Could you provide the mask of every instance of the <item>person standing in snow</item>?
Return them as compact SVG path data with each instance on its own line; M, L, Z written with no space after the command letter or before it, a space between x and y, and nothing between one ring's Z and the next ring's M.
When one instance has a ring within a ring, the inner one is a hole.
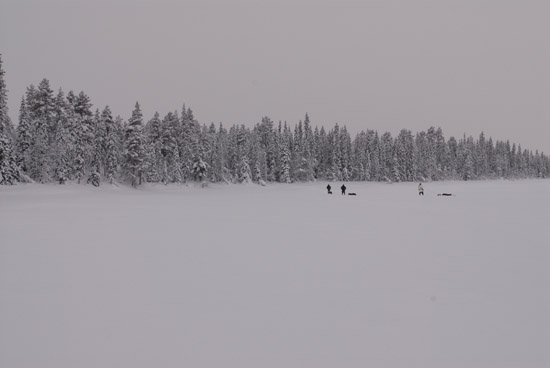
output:
M418 187L418 191L419 195L423 195L422 196L424 195L424 190L422 184L423 183L419 183Z
M341 186L342 194L343 195L345 195L346 187L344 184Z
M326 188L327 188L327 190L328 194L332 194L331 189L331 187L329 183Z

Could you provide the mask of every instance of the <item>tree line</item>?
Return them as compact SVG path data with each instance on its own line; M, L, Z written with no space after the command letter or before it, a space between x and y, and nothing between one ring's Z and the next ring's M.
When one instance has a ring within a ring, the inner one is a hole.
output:
M201 124L195 119L192 109L185 107L162 116L158 113L146 121L137 102L128 120L113 116L109 107L93 110L90 98L84 93L53 91L48 80L44 79L36 86L29 86L21 101L17 127L12 123L7 113L7 92L0 58L0 184L11 184L22 181L65 183L69 181L85 182L98 186L102 183L124 182L136 186L144 182L162 183L209 182L239 183L244 182L279 182L288 183L318 180L341 181L384 181L389 182L443 180L467 180L491 178L512 178L547 177L550 173L550 158L545 154L528 150L508 141L494 141L481 133L476 140L471 136L445 139L442 130L434 127L414 134L403 128L395 138L388 132L381 134L372 130L361 131L352 139L346 127L336 124L329 130L312 125L308 114L294 126L265 117L251 128L239 124L225 128L222 124Z

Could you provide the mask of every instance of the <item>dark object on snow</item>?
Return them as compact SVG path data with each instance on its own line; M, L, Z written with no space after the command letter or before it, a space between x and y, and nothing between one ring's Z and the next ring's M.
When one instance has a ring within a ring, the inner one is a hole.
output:
M438 196L453 196L453 194L449 193L442 193L438 194Z
M97 171L93 171L87 181L88 184L91 184L96 187L99 187L100 183L100 177Z
M343 195L345 195L346 187L344 184L341 186L342 194Z
M423 195L422 196L424 195L424 191L423 187L421 183L419 183L418 188L419 195Z
M329 183L326 188L327 188L327 190L328 194L332 194L331 189L331 187Z
M352 196L356 196L356 193L348 193L348 195Z

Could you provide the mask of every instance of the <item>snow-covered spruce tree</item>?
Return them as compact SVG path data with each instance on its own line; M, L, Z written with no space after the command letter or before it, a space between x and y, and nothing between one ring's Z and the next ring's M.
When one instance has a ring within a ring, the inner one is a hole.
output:
M436 161L436 166L438 170L438 180L447 178L449 172L448 151L448 147L443 134L442 130L439 126L435 132L435 139Z
M190 108L185 109L185 104L182 110L181 125L182 129L180 144L180 158L184 180L185 182L193 176L192 169L195 161L198 161L197 150L199 146L200 134L200 124L195 120L193 112Z
M161 182L162 180L163 159L161 151L162 151L162 139L161 123L159 113L155 111L154 117L148 121L145 127L145 174L148 182Z
M466 154L464 166L463 176L463 180L469 180L473 179L474 175L474 164L473 160L472 155L469 149L467 147L466 152Z
M481 132L478 140L475 145L474 156L475 156L474 163L474 172L477 177L485 177L489 174L489 170L488 149L487 144L484 133L485 132ZM512 160L512 173L516 174L515 166ZM515 150L515 144L514 146L514 152Z
M428 143L425 132L421 131L416 134L415 141L415 145L417 149L417 154L415 158L417 170L417 178L421 181L428 180L431 178L428 166Z
M340 129L338 124L336 124L332 131L330 131L327 137L328 144L330 149L330 163L328 169L328 179L334 181L338 181L343 180L342 165L342 148L341 150L342 141L340 138Z
M380 139L379 153L380 161L380 174L381 180L386 181L391 181L393 176L393 138L389 132L385 132Z
M399 153L398 155L399 150L396 144L394 147L394 151L392 161L392 176L391 180L395 182L399 182L405 180L402 176L403 175L403 171L400 166Z
M80 183L85 174L85 161L86 153L85 138L84 138L87 133L85 124L83 122L81 117L75 117L75 124L73 128L74 147L74 151L72 167L73 171L72 176Z
M10 140L6 134L0 132L0 185L11 185L15 183L20 181L20 175L12 145Z
M313 156L313 132L312 132L308 114L306 114L303 126L300 120L295 129L293 150L292 154L293 158L292 163L292 175L295 180L302 181L310 181L314 179L314 171L315 159Z
M314 166L313 167L313 174L315 179L321 178L320 167L321 169L322 161L321 149L320 145L321 145L320 131L317 125L313 132L313 143L312 154Z
M216 170L216 164L217 154L216 143L217 139L216 134L216 127L214 123L211 123L207 130L205 126L203 129L203 136L205 151L205 160L208 168L207 173L207 177L210 182L214 182L218 181L216 178L217 175Z
M381 181L382 179L382 173L380 159L380 139L379 135L377 131L375 131L375 134L372 147L371 157L372 171L371 176L372 180Z
M365 132L361 131L355 138L352 143L353 154L352 163L352 180L365 181L366 179L365 167L365 163L367 160L367 153Z
M134 109L132 115L128 122L128 125L126 129L125 146L124 165L126 175L130 180L133 187L141 184L143 171L144 157L143 121L142 120L143 118L139 103L137 101Z
M29 149L31 145L32 141L32 135L29 114L26 106L25 97L23 97L21 102L19 114L19 123L17 127L16 134L17 134L16 153L17 162L19 166L25 172L27 172L31 158Z
M162 164L162 181L164 184L173 183L181 183L183 180L183 175L181 170L180 155L177 135L179 130L180 124L177 114L169 112L163 119L161 123L161 152L163 161Z
M304 169L306 173L306 180L310 181L315 179L315 171L316 161L315 154L314 133L311 124L310 119L308 114L306 113L304 120L304 128L302 148L303 150L303 156L305 160L306 164Z
M107 146L107 128L100 112L97 108L94 117L94 131L93 144L94 154L95 158L94 158L96 170L100 176L102 175L106 176Z
M295 125L294 133L291 146L291 177L297 181L306 181L305 172L305 166L306 164L304 156L303 147L303 131L302 122L300 119L299 124Z
M367 130L365 138L366 142L365 148L366 148L365 174L365 180L371 181L378 180L380 175L379 160L379 141L377 132L371 130Z
M449 177L452 179L458 179L458 143L454 137L450 137L447 143L448 149L448 157Z
M200 182L204 186L208 185L205 181L207 177L209 165L206 163L205 159L208 155L210 149L209 144L207 137L207 128L204 126L201 128L197 121L197 123L195 127L196 131L196 138L193 142L192 153L193 157L192 162L192 171L191 173L194 181Z
M437 165L437 156L436 135L436 131L433 126L428 129L426 136L426 146L425 148L426 152L424 153L426 169L426 178L430 180L438 180L440 177L440 169Z
M249 144L247 131L244 125L240 125L242 126L237 128L237 153L238 161L237 165L238 175L239 182L243 183L247 183L252 181L252 175L249 163L248 153L249 149L248 144Z
M54 116L55 124L54 139L50 149L50 156L54 166L54 172L55 180L60 184L64 184L69 178L70 169L69 164L71 160L71 155L73 144L71 128L70 114L71 110L64 96L63 92L60 88L55 99Z
M339 135L340 143L341 170L342 176L342 180L349 181L351 176L351 165L350 167L352 151L351 144L351 139L346 127L347 126L343 126L340 130L340 137Z
M53 140L52 132L54 131L54 101L53 92L47 79L43 79L36 89L32 86L27 90L26 100L31 122L31 130L32 140L29 149L31 159L28 165L28 174L34 180L38 182L49 182L53 176L53 165L49 151L49 147Z
M97 109L91 121L90 130L91 131L90 138L90 166L89 168L90 174L88 178L87 183L98 187L100 184L100 174L102 166L102 161L104 161L104 146L105 132L103 130L99 109Z
M228 133L221 123L220 124L216 136L215 147L213 155L213 167L212 169L214 177L214 181L219 181L223 182L228 183L232 181L230 171L227 165L229 158L229 138Z
M317 170L317 177L324 179L330 180L333 178L329 175L332 156L332 151L329 145L329 139L326 132L324 127L321 127L319 131L318 141L316 143L318 148L317 151L317 163L318 161Z
M192 170L193 179L201 183L206 179L207 171L207 165L204 161L198 154L194 160Z
M287 183L292 183L291 174L291 133L285 121L284 127L281 138L280 156L281 154L280 162L281 166L280 171L280 182Z
M105 128L105 175L112 185L116 175L118 166L119 158L120 139L118 130L111 113L109 106L106 106L102 112L101 117L102 123Z
M13 184L20 181L20 172L15 155L13 142L14 130L8 115L7 98L7 90L4 78L5 73L2 64L2 58L0 53L0 184Z
M72 164L71 162L72 171L71 176L80 183L82 178L87 174L97 170L95 142L95 121L91 109L92 105L88 96L83 91L76 95L71 91L67 95L67 100L71 110L71 129L73 144Z
M416 149L413 136L411 131L404 129L400 131L400 132L395 142L395 152L397 155L399 171L400 169L399 178L403 181L413 181L417 178L415 157L416 153Z
M2 56L0 53L0 134L10 141L11 146L11 141L14 137L14 130L10 119L8 115L7 94L7 89L5 81L5 72L3 66Z
M259 167L262 176L268 181L276 181L276 156L277 152L276 145L276 135L273 127L273 123L268 116L262 118L261 123L257 124L255 128L255 133L257 137L258 148L257 146L258 155L257 159L265 161L265 163L261 163ZM265 157L259 158L262 151Z

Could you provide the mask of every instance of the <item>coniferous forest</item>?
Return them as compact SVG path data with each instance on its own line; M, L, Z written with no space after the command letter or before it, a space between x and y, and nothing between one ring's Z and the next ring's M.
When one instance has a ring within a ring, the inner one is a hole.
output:
M550 158L541 152L532 151L509 141L495 141L481 133L478 137L466 136L445 138L441 128L430 127L427 131L414 133L404 128L395 138L387 132L381 134L372 130L361 131L353 139L345 126L336 124L329 130L313 125L307 114L296 124L276 123L265 117L252 128L243 125L201 124L194 118L193 111L184 105L181 109L144 118L138 102L127 120L113 114L108 106L95 110L91 100L84 92L65 92L60 88L55 93L46 78L37 85L29 85L21 101L17 125L12 123L7 110L7 90L0 56L0 184L13 184L18 182L63 183L70 181L98 186L104 183L126 183L135 186L145 183L225 182L229 183L252 182L263 184L270 182L292 183L318 180L341 181L381 181L392 182L413 181L548 177L550 173Z

